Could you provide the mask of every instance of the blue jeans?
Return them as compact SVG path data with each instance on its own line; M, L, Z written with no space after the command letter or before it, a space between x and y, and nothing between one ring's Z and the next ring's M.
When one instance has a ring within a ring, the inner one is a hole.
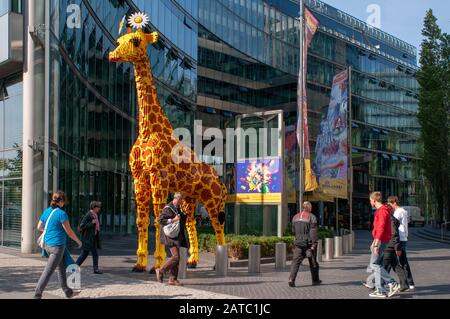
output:
M386 247L387 243L380 243L379 245L378 256L375 255L373 246L371 246L371 256L370 261L369 268L373 273L367 279L367 283L372 282L374 276L375 282L375 288L380 292L385 293L386 291L384 287L383 282L387 284L395 282L395 281L387 272L384 267L384 251Z

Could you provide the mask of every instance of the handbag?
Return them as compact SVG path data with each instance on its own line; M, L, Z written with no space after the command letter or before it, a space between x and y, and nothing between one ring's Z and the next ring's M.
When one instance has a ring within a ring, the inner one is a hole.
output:
M176 223L172 223L167 225L163 227L164 234L168 237L171 238L175 238L178 236L180 229L180 223L178 222Z
M180 229L180 222L176 222L178 223L173 223L163 226L163 231L166 236L170 238L174 238L178 236ZM175 214L175 212L170 206L166 206L165 208L170 208Z
M55 208L51 213L46 222L43 233L38 237L37 243L39 247L43 249L44 247L44 238L47 228L49 222L53 214L58 208Z

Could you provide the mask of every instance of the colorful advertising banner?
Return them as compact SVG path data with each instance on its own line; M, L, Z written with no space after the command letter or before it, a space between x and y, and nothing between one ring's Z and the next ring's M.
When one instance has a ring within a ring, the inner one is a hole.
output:
M257 159L250 159L238 161L236 169L237 184L236 191L236 201L243 203L259 203L266 202L277 203L281 202L282 182L283 182L282 173L281 157L269 157L271 158Z
M298 86L297 113L298 111L297 132L297 140L300 145L301 138L301 120L303 117L303 137L304 143L303 154L305 170L305 185L304 192L312 191L318 187L315 175L311 168L308 127L308 111L306 89L307 67L307 52L316 31L319 25L319 22L306 7L305 10L305 29L304 44L301 46L303 51L303 64L300 70ZM302 94L299 92L303 92L303 100L301 97Z
M323 114L323 118L320 125L320 131L316 145L316 159L314 165L315 172L318 180L320 190L323 194L332 196L336 198L347 198L348 170L348 69L334 76L331 94L331 98L327 114Z
M294 125L285 126L285 152L286 190L288 193L288 203L296 203L296 199L298 186L298 167L296 167L296 162L298 146L296 138L296 127L294 123Z

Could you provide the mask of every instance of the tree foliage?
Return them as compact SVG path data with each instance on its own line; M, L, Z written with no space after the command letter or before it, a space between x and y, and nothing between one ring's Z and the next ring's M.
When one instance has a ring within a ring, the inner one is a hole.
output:
M423 144L422 165L424 174L432 186L432 192L437 203L439 220L448 219L449 204L449 161L449 84L450 80L449 53L449 38L448 34L443 34L431 9L427 13L424 22L424 27L422 33L424 37L421 47L420 70L417 76L420 86L418 119L421 126L421 140Z

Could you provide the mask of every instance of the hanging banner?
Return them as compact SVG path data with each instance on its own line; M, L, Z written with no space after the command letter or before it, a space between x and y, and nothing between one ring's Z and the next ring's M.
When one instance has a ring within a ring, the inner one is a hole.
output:
M297 194L296 190L298 186L298 169L296 166L296 160L298 152L298 146L296 138L296 127L294 123L294 125L285 126L285 160L286 184L286 188L285 188L288 193L288 203L296 203Z
M347 189L348 179L348 69L336 75L333 80L330 103L326 117L324 115L320 125L320 131L316 145L316 158L314 167L319 184L320 193L338 198L348 199Z
M303 64L300 70L298 85L297 112L298 112L297 129L297 140L300 145L301 138L301 125L300 121L303 117L303 139L304 141L303 154L305 174L305 186L304 191L307 192L312 191L318 187L315 175L311 168L309 141L308 126L308 112L306 88L307 70L307 51L318 28L319 22L305 6L305 31L304 42L301 48L303 51ZM303 98L302 100L300 92L303 92Z

